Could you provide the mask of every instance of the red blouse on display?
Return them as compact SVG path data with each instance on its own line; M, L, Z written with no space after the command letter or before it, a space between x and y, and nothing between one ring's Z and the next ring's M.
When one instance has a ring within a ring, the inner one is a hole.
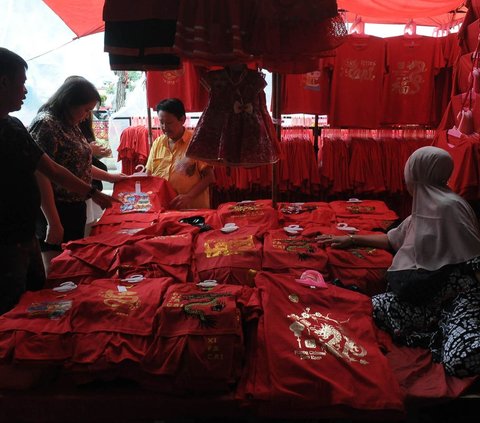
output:
M290 114L301 113L325 115L328 113L330 94L330 73L326 68L326 63L320 59L320 66L317 70L303 74L286 74L283 79L282 102L281 108L282 114Z
M363 37L349 36L345 42L338 48L334 63L329 121L330 125L336 127L378 128L380 124L382 109L382 87L385 71L385 39L371 36Z
M480 164L478 159L480 152L480 142L476 136L463 136L459 138L448 134L447 130L438 130L434 140L434 145L448 151L452 158L454 163L453 171L448 183L451 189L461 196L468 200L476 200L480 198L479 186L480 184Z
M385 105L382 123L387 124L407 124L432 125L435 115L434 78L440 68L445 64L440 43L436 38L420 36L409 37L405 36L387 38L387 59L388 73L386 79L384 94L385 98Z

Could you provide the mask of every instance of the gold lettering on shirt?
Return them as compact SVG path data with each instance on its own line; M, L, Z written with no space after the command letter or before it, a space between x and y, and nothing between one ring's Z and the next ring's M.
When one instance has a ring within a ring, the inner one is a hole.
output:
M104 304L111 308L115 314L129 316L133 310L140 308L141 301L136 291L117 292L112 290L108 290L100 294L102 295Z
M237 205L239 204L229 207L229 211L231 212L231 216L232 218L237 217L241 217L259 215L264 214L263 210L257 205L256 204L250 205Z
M289 253L314 253L316 250L316 241L299 237L288 237L290 238L276 239L272 239L272 244L273 248L283 250Z
M252 234L247 236L235 239L225 239L209 240L204 243L204 247L205 253L206 258L210 258L224 256L237 255L242 254L249 251L254 251L255 246Z
M347 211L353 214L370 214L374 212L375 211L375 207L373 206L346 206L346 211Z
M301 359L319 360L328 353L348 362L357 362L363 365L369 364L366 359L367 353L366 349L358 344L345 333L346 331L342 325L348 321L340 322L319 312L311 313L308 306L300 315L294 314L288 314L287 319L292 322L288 328L294 335L297 341L298 349L294 350L294 354Z
M376 79L375 73L377 65L376 61L372 60L368 60L346 59L343 63L341 69L341 74L346 78L351 80L362 81L372 81Z
M392 71L393 81L391 88L391 92L394 94L405 95L412 95L416 94L421 90L423 85L425 82L425 75L428 69L426 63L420 60L413 60L409 61L398 61L397 68Z

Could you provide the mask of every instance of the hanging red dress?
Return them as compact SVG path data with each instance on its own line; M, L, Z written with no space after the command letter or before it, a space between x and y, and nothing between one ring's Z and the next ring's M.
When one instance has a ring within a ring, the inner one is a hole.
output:
M197 125L186 153L187 157L217 165L240 166L252 166L273 163L278 160L278 150L277 141L272 130L272 123L266 107L264 89L267 84L262 74L244 67L240 72L225 69L209 72L204 79L209 88L209 102Z

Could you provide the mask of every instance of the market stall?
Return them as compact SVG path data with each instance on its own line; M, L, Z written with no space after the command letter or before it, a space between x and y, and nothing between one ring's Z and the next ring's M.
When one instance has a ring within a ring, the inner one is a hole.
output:
M173 194L166 181L142 175L117 184L113 193L124 201L104 214L88 238L68 243L52 265L47 289L24 295L18 307L0 318L1 421L104 421L109 419L117 421L198 417L324 419L398 420L424 413L449 419L451 409L443 409L437 404L460 397L477 379L449 376L427 351L397 346L373 324L370 296L385 290L384 275L392 260L389 251L356 246L343 250L320 247L317 241L324 234L366 234L389 229L399 217L382 199L368 197L376 190L383 194L387 187L393 193L405 190L398 176L402 165L382 168L382 182L366 188L371 179L361 172L369 163L358 158L388 151L389 157L398 156L387 141L369 143L350 139L342 157L324 142L321 158L326 162L342 162L346 168L323 167L318 179L310 178L314 171L307 171L309 183L348 195L333 201L277 202L247 199L225 202L213 210L177 211L166 210ZM231 65L261 57L267 69L292 71L292 46L287 44L279 57L264 52L248 38L239 38L245 43L222 43L219 63L211 42L205 52L182 32L184 44L173 50L172 22L178 22L178 2L144 2L151 8L139 8L131 2L105 2L106 43L113 68L163 70L178 67L183 56L210 65ZM418 19L453 11L446 22L455 22L459 2L415 2L407 18ZM280 182L286 191L306 189L304 177L295 178L286 163ZM347 34L339 32L312 54L316 59L333 54L330 50L341 45ZM239 23L246 23L237 2L223 2ZM228 156L227 164L237 169L252 163ZM338 23L336 10L312 18ZM300 156L298 144L284 147L283 154ZM301 73L316 69L306 57L302 59ZM226 29L209 26L211 40ZM338 4L353 13L357 5L371 2L352 2L348 5ZM183 10L182 24L193 18L193 10ZM269 20L260 22L255 30L271 28ZM367 8L362 16L375 17L378 10ZM202 16L201 1L197 1L195 17ZM403 9L391 7L401 21ZM277 163L269 155L263 164ZM214 23L214 14L201 18ZM198 158L208 159L198 148ZM372 168L370 176L381 172Z

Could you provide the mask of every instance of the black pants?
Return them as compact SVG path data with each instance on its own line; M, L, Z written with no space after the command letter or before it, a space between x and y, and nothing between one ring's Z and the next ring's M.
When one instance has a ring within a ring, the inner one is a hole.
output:
M63 202L56 202L56 205L59 216L64 229L63 243L70 241L83 238L85 229L86 219L86 202L75 202L71 203ZM42 212L37 220L36 229L36 235L40 242L41 251L61 250L60 246L46 243L45 241L47 230L47 222Z
M17 304L21 295L27 290L35 291L43 288L45 281L45 274L38 241L35 236L29 240L12 244L0 245L0 314L7 312Z

